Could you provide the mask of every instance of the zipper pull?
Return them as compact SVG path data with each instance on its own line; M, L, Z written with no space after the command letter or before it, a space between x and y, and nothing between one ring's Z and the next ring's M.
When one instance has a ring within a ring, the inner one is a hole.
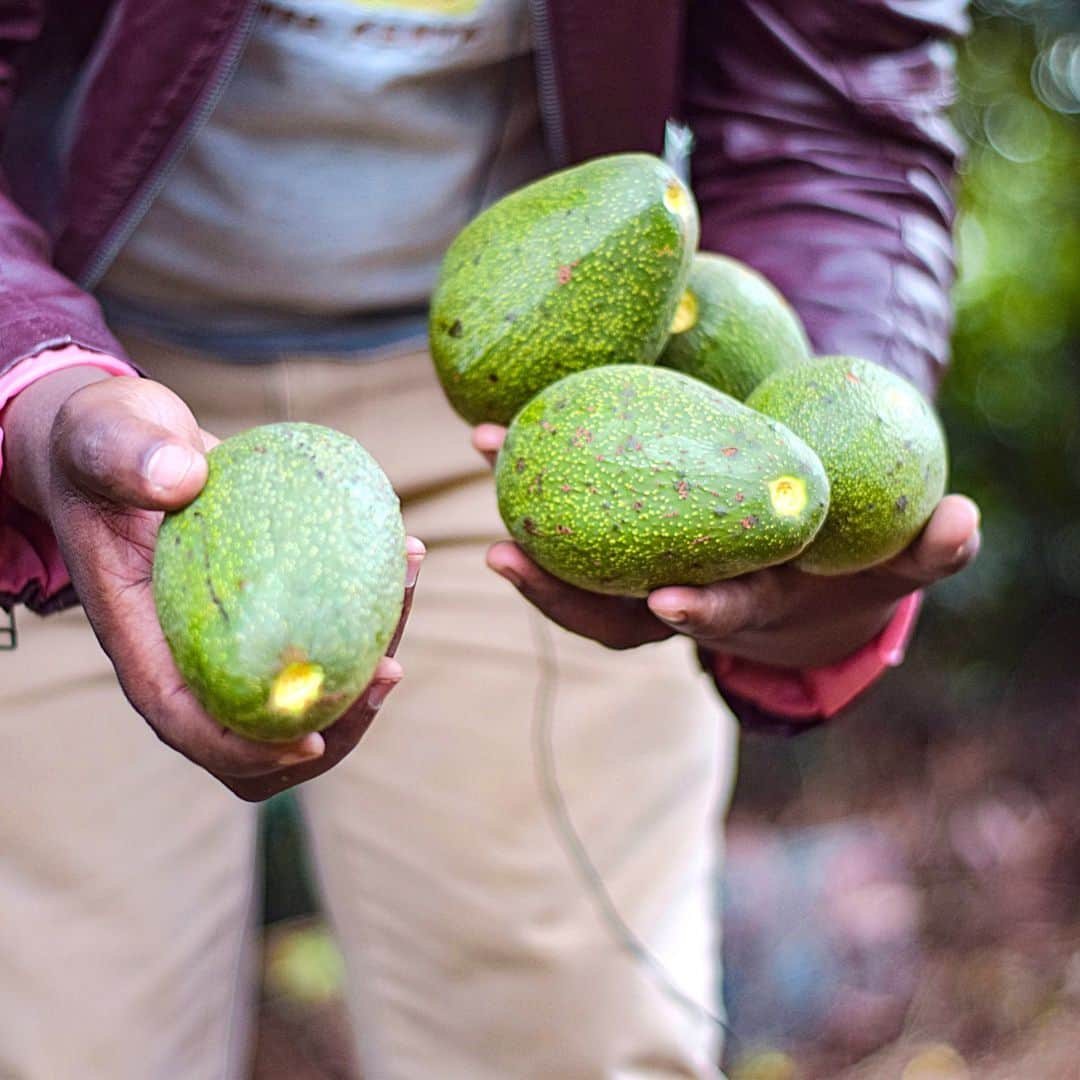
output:
M7 625L0 625L0 651L9 651L14 650L17 646L17 632L14 608L10 611L2 613L6 615Z
M666 122L663 155L663 160L686 186L690 187L690 165L694 141L694 137L690 128L670 117Z

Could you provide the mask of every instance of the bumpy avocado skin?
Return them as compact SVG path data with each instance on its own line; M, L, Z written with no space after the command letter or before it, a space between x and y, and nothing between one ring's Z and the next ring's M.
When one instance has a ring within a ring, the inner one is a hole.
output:
M595 592L640 596L667 584L701 585L792 559L810 542L827 513L829 483L815 454L785 428L710 387L677 372L655 367L618 365L590 369L565 378L541 391L514 419L497 460L496 479L499 510L512 536L537 563L562 580ZM801 496L781 514L774 504L770 485L784 484Z
M683 331L673 332L657 362L699 379L743 402L758 384L773 371L806 360L810 354L808 340L800 319L776 288L766 278L738 260L712 253L698 253L694 258L687 285L694 322Z
M450 404L471 424L487 421L505 424L541 388L574 371L605 364L655 362L667 338L673 314L685 286L698 237L698 214L691 195L664 162L643 153L603 157L549 176L507 196L480 214L455 238L444 259L430 309L429 330L431 353Z
M798 558L797 566L808 572L826 575L852 573L884 562L904 549L920 531L944 493L947 470L947 452L944 434L933 407L912 384L881 366L858 358L836 356L814 359L808 364L779 371L759 386L746 403L790 427L818 452L830 480L832 496L827 520L811 546Z
M405 534L396 494L375 460L350 436L310 423L283 423L258 427L223 441L208 454L209 478L203 491L190 506L165 517L158 536L153 569L153 588L159 620L180 672L205 709L224 725L248 737L268 741L288 740L331 724L365 688L395 629L402 610L405 566ZM273 680L288 664L319 664L325 676L317 699L300 716L288 715L269 707Z

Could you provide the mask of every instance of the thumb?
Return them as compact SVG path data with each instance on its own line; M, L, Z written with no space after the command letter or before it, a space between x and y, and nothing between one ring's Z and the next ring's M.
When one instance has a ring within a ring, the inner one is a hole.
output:
M65 403L54 428L53 446L56 464L75 491L129 507L167 510L185 506L204 486L208 470L197 423L183 402L165 387L147 380L107 380L91 384L76 392Z
M958 572L976 557L980 544L980 513L977 505L966 496L951 494L942 499L922 532L907 549L882 568L890 574L918 586L928 585Z

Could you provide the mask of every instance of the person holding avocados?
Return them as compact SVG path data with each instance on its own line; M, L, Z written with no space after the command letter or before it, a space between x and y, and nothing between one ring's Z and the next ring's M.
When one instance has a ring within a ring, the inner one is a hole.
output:
M896 370L931 394L947 361L954 137L943 119L952 81L948 39L966 28L960 0L838 5L790 0L534 0L195 0L167 7L147 0L15 0L0 13L5 182L0 202L0 595L48 617L20 617L18 650L1 654L0 812L0 1075L24 1078L202 1078L243 1076L252 1017L256 806L267 795L298 784L321 888L348 963L350 1004L364 1076L370 1080L716 1077L718 1027L671 998L611 938L557 844L533 772L530 718L537 698L555 690L555 751L568 808L621 913L689 999L716 1009L715 824L730 792L737 724L795 731L831 717L901 656L920 590L965 566L979 547L977 508L947 495L918 539L888 566L827 582L780 568L700 589L666 588L639 602L582 593L545 575L503 536L484 459L499 446L500 428L467 429L445 404L424 348L424 312L442 252L467 219L505 192L563 165L622 150L660 151L666 119L679 116L696 135L691 177L702 214L702 247L739 257L768 276L799 311L817 351L853 353ZM355 434L384 467L402 498L408 529L427 544L423 583L397 662L385 660L361 704L328 732L276 747L225 735L182 688L157 625L147 582L157 516L198 494L212 440L276 418L313 420ZM393 705L349 754L405 668Z

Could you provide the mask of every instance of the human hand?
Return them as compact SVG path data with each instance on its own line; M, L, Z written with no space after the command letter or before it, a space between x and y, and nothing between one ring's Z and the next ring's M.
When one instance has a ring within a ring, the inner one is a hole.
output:
M364 694L332 727L287 743L259 743L223 728L201 708L177 669L156 617L151 581L154 547L163 511L186 506L201 490L208 476L205 454L218 440L200 428L185 404L163 385L144 379L105 376L94 369L77 367L42 378L17 396L4 412L5 483L15 497L51 523L73 582L101 645L112 662L125 695L162 741L208 771L243 800L258 801L328 770L354 747L403 671L392 656L403 629L424 550L419 541L409 538L405 606L397 634Z
M563 583L536 565L516 544L506 541L495 544L488 551L488 565L516 586L525 598L562 627L618 650L665 639L678 632L694 639L702 648L774 666L792 668L820 667L841 660L871 640L887 625L902 597L962 570L977 554L980 541L978 506L962 495L948 495L939 503L927 525L907 549L885 564L851 575L824 577L807 574L790 565L777 566L703 587L671 586L655 590L645 599L615 597L593 593ZM493 465L506 429L488 423L473 430L474 447Z

